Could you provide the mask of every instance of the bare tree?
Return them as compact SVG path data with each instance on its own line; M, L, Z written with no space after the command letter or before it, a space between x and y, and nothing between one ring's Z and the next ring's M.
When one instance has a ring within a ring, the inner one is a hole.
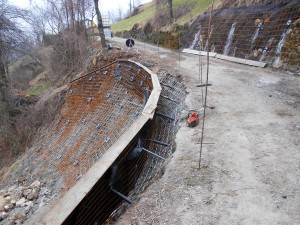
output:
M169 11L170 17L170 22L172 22L173 18L173 7L172 0L168 0Z
M14 6L9 5L6 0L0 0L0 68L0 152L1 156L0 165L1 168L3 163L6 163L7 159L11 157L11 152L15 150L14 144L15 134L12 125L10 113L13 106L13 102L11 96L11 89L9 79L9 73L8 68L10 63L15 60L19 53L19 48L21 48L26 39L20 25L18 24L16 19L25 19L27 14L23 11Z
M119 5L118 10L118 14L117 21L119 21L123 19L123 12L121 7Z
M52 46L53 51L50 52L46 67L51 76L52 80L59 78L61 74L70 75L75 73L83 67L89 46L89 38L87 30L88 21L92 21L93 15L93 6L91 1L87 0L46 0L46 7L35 10L35 16L33 17L32 26L37 38L42 37L42 44L48 46Z
M117 20L118 19L115 13L115 11L108 11L108 13L107 13L112 23L115 23Z
M136 7L136 2L133 0L129 0L129 14L130 16Z
M132 0L129 0L129 14L131 14L133 9L133 7Z
M31 25L32 32L34 36L36 44L40 46L42 44L43 38L44 37L46 33L46 29L47 23L45 12L43 9L36 5L34 6L35 10L31 13L30 25Z
M8 70L8 66L15 57L16 57L18 49L22 44L25 40L23 32L18 24L15 19L20 18L25 18L25 12L15 7L8 4L6 0L1 0L0 17L0 101L2 101L2 104L6 103L7 105L9 87Z
M156 3L156 7L157 11L156 16L159 20L166 20L168 17L172 24L174 16L173 13L173 1L171 0L156 0L155 3Z
M104 31L103 23L102 21L102 17L99 9L98 0L94 0L95 9L97 17L98 25L98 29L101 40L101 44L104 49L106 46Z
M113 24L115 19L114 17L114 13L113 15L112 11L108 10L107 14L110 19L110 20Z

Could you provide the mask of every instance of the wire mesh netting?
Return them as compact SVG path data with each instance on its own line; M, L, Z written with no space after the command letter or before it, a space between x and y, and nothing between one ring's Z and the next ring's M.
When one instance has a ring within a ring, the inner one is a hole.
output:
M300 2L291 5L283 6L279 4L261 5L254 5L247 7L231 8L215 10L212 12L212 16L210 30L208 35L208 29L210 18L210 14L205 14L201 16L193 23L191 31L189 31L186 38L190 49L209 51L224 55L263 62L271 64L277 64L280 59L290 65L300 65L300 53L299 48L300 34Z
M21 175L28 180L38 179L54 189L53 193L62 194L74 185L80 177L86 173L120 137L141 114L153 87L150 74L136 63L121 60L96 70L70 83L65 92L65 101L57 118L51 125L37 144L25 154L23 159L11 176L17 177ZM175 148L175 135L177 131L179 114L183 106L186 93L180 77L163 72L159 72L159 78L162 90L153 120L149 121L136 135L118 157L113 164L104 174L76 207L63 224L88 224L103 223L114 211L120 213L126 208L126 204L122 204L125 200L114 192L120 193L132 200L136 199L139 193L146 187L153 176L158 173Z
M159 174L163 167L175 150L175 136L179 127L179 119L180 113L184 105L184 102L186 95L185 87L182 83L181 77L176 75L170 74L165 71L160 71L158 75L162 89L155 116L147 127L147 132L143 147L147 150L150 150L153 154L144 152L146 159L142 166L137 164L141 174L137 180L136 180L134 188L129 193L130 199L135 200L138 196L149 184L152 178ZM120 216L124 210L128 207L128 203L123 203L114 213L114 217Z
M142 112L144 107L144 88L152 90L152 84L150 74L137 65L128 61L118 61L118 62L94 71L72 82L69 86L66 95L64 104L58 117L45 133L40 142L34 149L30 149L23 157L25 158L15 171L13 176L23 175L27 180L36 179L43 181L46 176L45 183L56 183L58 193L61 188L65 191L72 187L76 182L112 145L128 128L139 116ZM28 165L35 165L34 167Z
M146 124L116 160L111 167L100 179L89 193L80 203L64 223L64 225L71 224L101 224L108 219L111 214L115 217L120 215L124 211L128 205L124 200L128 195L129 201L135 200L140 192L146 188L150 181L162 168L165 162L172 154L175 149L175 137L178 127L179 114L183 106L186 94L185 89L178 76L167 74L165 71L158 74L162 88L161 95L158 104L157 110L153 119ZM126 197L120 197L111 190L115 190Z

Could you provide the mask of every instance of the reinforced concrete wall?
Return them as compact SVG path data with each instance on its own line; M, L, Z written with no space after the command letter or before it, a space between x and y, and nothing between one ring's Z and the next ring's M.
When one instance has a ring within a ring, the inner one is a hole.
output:
M71 83L66 100L66 106L62 111L62 123L64 127L55 143L57 147L63 143L72 143L73 147L68 153L63 154L61 162L57 168L65 172L64 178L66 185L71 188L64 194L61 194L60 200L56 202L52 210L43 217L41 222L48 225L53 224L69 224L68 222L64 222L84 198L88 195L95 185L105 174L109 173L109 169L112 165L120 156L125 149L127 154L136 143L136 139L141 130L149 120L153 118L161 90L157 76L141 64L131 61L117 61L117 62L95 71ZM86 155L90 155L91 151L96 157L99 153L99 160L95 159L95 163L89 168L88 166L83 170L76 170L77 166L92 159L84 161ZM144 108L144 93L147 88L151 93ZM82 172L79 180L74 179L78 171ZM91 134L90 130L96 130L97 134ZM88 84L93 82L93 86ZM103 178L107 180L107 176ZM74 187L71 183L75 183Z
M30 183L36 180L40 181L43 189L47 191L47 198L44 203L48 206L33 205L34 218L29 218L27 224L33 224L32 220L47 224L62 224L69 215L90 191L102 175L108 174L112 164L117 162L135 146L142 128L153 118L161 90L157 76L141 64L127 60L120 60L91 72L65 86L58 96L64 96L64 102L59 113L54 121L47 128L43 128L42 134L18 161L14 163L9 174L2 183L8 186L15 184L15 179L20 177ZM48 212L43 215L39 214L46 210ZM132 165L136 162L132 160ZM141 156L145 156L144 152Z

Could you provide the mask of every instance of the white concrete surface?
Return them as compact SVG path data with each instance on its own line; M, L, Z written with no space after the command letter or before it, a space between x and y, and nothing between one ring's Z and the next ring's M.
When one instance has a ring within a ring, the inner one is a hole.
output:
M199 55L199 51L190 49L183 49L183 51L181 52L185 53ZM218 53L210 52L209 51L209 56L211 57L215 57L217 54ZM201 56L205 56L207 55L207 51L200 51Z
M257 61L244 59L240 58L233 57L219 54L218 54L214 57L216 58L228 61L235 62L241 64L242 64L258 67L262 67L262 68L266 66L266 63Z
M258 67L262 67L262 68L266 66L266 63L257 61L244 59L228 56L211 52L209 52L209 56L228 61L235 62L241 64L243 64ZM197 55L201 54L201 56L206 56L207 54L207 52L205 51L200 51L200 54L198 50L184 49L183 50L182 52L185 53Z

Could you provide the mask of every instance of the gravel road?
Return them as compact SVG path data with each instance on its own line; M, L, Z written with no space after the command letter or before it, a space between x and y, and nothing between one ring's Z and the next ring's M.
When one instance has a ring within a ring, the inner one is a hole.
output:
M198 169L201 127L191 128L186 127L185 122L181 121L181 127L176 137L177 148L172 159L165 165L163 175L154 181L141 195L138 201L131 205L123 216L115 223L120 225L135 224L233 224L254 225L278 224L295 225L300 223L300 87L300 74L266 68L265 69L246 66L211 58L209 66L209 83L213 84L208 88L207 109L204 138L204 142L213 144L205 144L203 148L201 170ZM189 93L186 99L186 105L183 115L190 109L195 109L202 113L202 93L201 88L195 86L199 83L199 56L181 54L153 46L137 42L135 48L128 51L141 51L142 61L151 66L152 71L166 70L170 73L181 74ZM201 61L203 73L203 77L206 76L207 57L202 57ZM120 43L123 39L112 39ZM178 60L180 56L180 68Z

